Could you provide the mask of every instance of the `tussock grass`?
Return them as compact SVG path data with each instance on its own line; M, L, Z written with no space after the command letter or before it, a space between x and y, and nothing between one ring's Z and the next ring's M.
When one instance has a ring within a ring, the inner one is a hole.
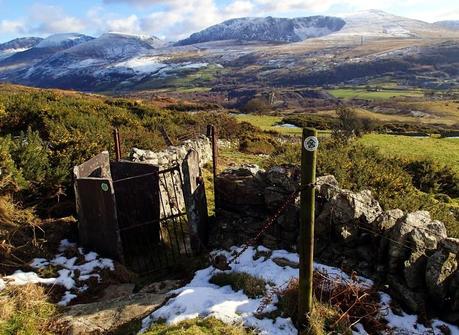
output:
M52 328L54 323L54 318L57 313L56 306L48 302L43 287L31 284L22 286L9 286L0 293L0 334L4 335L21 334L27 335L44 334L53 334Z
M228 325L212 317L208 318L202 319L198 318L181 322L176 325L167 325L164 323L160 323L156 324L145 333L145 335L244 335L255 334L239 325Z
M266 291L266 284L264 280L255 277L249 274L236 272L228 273L221 272L214 275L212 277L209 281L210 283L215 284L219 286L223 286L230 285L234 291L238 291L242 290L249 298L256 298L265 295Z

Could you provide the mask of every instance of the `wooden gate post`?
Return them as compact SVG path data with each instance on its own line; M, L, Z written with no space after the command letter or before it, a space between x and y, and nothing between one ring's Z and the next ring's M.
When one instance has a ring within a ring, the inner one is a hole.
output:
M120 161L121 157L121 151L120 136L118 128L114 128L113 132L115 148L115 153L116 161Z
M216 217L217 214L217 200L216 179L217 175L218 159L218 144L217 142L218 140L216 131L216 127L213 125L208 125L207 128L207 135L210 140L211 140L212 152L212 160L213 164L212 168L213 176L214 200L215 207L214 211Z
M182 164L183 182L183 191L189 225L191 229L192 241L192 248L198 252L203 251L203 247L206 248L208 242L209 232L207 202L204 181L199 164L199 155L195 150L191 149L186 156Z
M300 211L299 244L298 248L299 254L299 289L298 312L298 330L299 334L308 326L309 316L312 311L313 305L313 293L312 289L313 283L314 224L315 212L315 193L316 171L316 151L318 147L317 130L310 128L303 128L301 164L301 186Z

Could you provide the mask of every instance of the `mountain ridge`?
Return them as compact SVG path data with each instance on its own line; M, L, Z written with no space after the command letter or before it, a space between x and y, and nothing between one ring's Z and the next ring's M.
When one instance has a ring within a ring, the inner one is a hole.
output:
M276 18L269 16L267 17L247 17L230 19L218 24L214 25L203 30L192 34L187 38L176 43L176 45L180 46L212 41L225 40L264 41L268 42L284 42L288 43L295 42L299 42L309 38L323 36L340 29L345 25L345 21L341 18L328 16L315 16L292 18Z

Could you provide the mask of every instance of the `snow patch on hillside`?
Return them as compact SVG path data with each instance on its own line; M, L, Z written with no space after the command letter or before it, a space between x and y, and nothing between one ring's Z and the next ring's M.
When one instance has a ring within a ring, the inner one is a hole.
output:
M122 72L128 71L132 71L138 74L165 74L170 71L174 71L186 69L198 69L206 67L210 64L202 62L196 63L189 62L177 63L169 63L170 57L135 57L125 61L116 64L111 68L118 69Z

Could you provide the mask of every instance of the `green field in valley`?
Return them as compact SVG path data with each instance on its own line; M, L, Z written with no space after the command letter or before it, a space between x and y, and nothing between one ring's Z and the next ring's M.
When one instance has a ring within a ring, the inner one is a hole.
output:
M344 88L342 89L332 89L327 91L336 98L347 99L357 98L370 100L375 99L389 99L395 97L407 96L414 97L421 97L425 94L420 90L407 90L387 89L383 89L379 91L369 91L364 88Z
M431 159L440 164L451 166L459 175L459 138L440 138L436 137L418 138L406 136L399 136L380 134L367 134L358 141L366 145L376 146L383 153L389 156L396 157L400 157L408 159Z

